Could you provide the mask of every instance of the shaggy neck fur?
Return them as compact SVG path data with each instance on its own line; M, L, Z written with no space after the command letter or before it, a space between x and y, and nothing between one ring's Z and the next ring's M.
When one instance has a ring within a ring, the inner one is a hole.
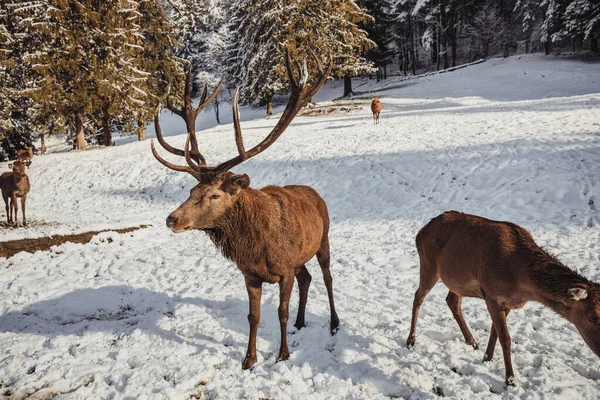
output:
M258 264L264 255L262 244L264 244L264 231L259 228L267 225L264 220L265 218L258 203L260 202L256 189L247 188L240 193L233 207L224 214L216 223L217 227L205 230L213 242L221 251L224 256L238 264Z
M564 265L554 257L542 251L536 256L531 269L531 275L536 288L540 302L549 307L559 314L565 317L570 308L567 304L571 301L571 296L569 293L569 289L582 285L592 288L594 284L574 271Z

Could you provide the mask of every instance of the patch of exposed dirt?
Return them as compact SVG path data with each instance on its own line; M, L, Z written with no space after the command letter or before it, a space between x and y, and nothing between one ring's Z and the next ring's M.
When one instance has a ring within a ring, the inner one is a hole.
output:
M86 232L78 234L66 235L56 235L48 237L44 237L31 239L25 239L0 242L0 258L4 257L8 258L22 251L24 251L32 253L39 250L48 250L53 246L59 245L67 242L76 243L87 243L96 235L103 232L109 232L126 233L147 228L149 225L141 225L139 226L121 229L107 230ZM111 238L107 240L111 243Z

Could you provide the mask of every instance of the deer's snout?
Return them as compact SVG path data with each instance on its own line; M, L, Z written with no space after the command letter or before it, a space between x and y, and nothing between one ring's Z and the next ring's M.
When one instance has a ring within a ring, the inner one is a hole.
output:
M170 214L166 219L166 226L169 228L173 228L176 223L178 220L178 218L174 217L173 218Z

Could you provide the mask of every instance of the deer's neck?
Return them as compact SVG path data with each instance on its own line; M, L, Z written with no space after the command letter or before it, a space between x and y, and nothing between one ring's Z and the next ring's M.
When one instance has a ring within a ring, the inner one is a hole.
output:
M235 262L238 266L246 264L258 264L263 254L263 248L265 232L263 228L267 225L264 220L265 219L264 206L261 206L261 199L256 190L248 188L238 198L232 209L223 216L218 222L216 227L206 231L213 242L221 251L225 257Z
M568 314L570 310L569 303L570 298L569 290L577 285L586 284L590 283L588 280L550 256L549 259L538 262L534 264L531 275L535 289L536 295L536 301L540 302L565 318L569 319Z

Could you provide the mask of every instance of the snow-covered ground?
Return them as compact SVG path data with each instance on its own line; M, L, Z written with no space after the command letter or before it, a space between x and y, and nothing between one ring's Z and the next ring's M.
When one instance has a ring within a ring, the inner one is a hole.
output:
M508 320L518 387L506 390L500 345L491 363L481 363L491 322L482 300L465 299L463 310L481 350L467 346L445 302L446 290L439 282L422 306L415 348L408 350L405 345L419 270L414 238L420 227L442 211L452 209L515 222L530 230L538 243L589 278L600 279L600 65L533 55L494 60L449 73L403 82L398 77L381 83L354 80L355 90L364 93L362 112L318 117L299 117L269 150L235 169L250 175L253 186L303 184L314 186L327 201L332 221L330 236L335 297L342 327L335 337L328 334L328 301L316 260L307 265L313 276L307 308L307 328L297 332L289 323L290 360L275 364L279 343L277 285L264 285L257 362L253 371L240 370L248 338L248 303L243 278L234 265L223 258L202 232L172 234L164 225L165 217L185 199L194 183L193 177L166 169L152 158L148 141L99 150L36 157L29 172L32 184L27 210L31 227L0 230L0 241L21 238L147 224L153 227L127 234L103 233L86 245L65 244L46 252L22 253L0 262L0 387L16 399L44 387L30 398L43 398L53 392L61 399L154 399L223 398L330 399L435 398L440 394L454 398L596 399L600 397L600 360L590 351L572 325L534 302L512 312ZM232 125L220 125L200 133L204 156L213 164L236 154ZM261 118L242 123L247 145L260 141L278 120ZM367 99L370 90L379 95L384 105L380 126L372 125ZM326 85L316 99L325 100L340 96L340 82ZM291 298L290 319L294 319L298 301L297 290ZM184 135L168 137L173 144L183 146Z

